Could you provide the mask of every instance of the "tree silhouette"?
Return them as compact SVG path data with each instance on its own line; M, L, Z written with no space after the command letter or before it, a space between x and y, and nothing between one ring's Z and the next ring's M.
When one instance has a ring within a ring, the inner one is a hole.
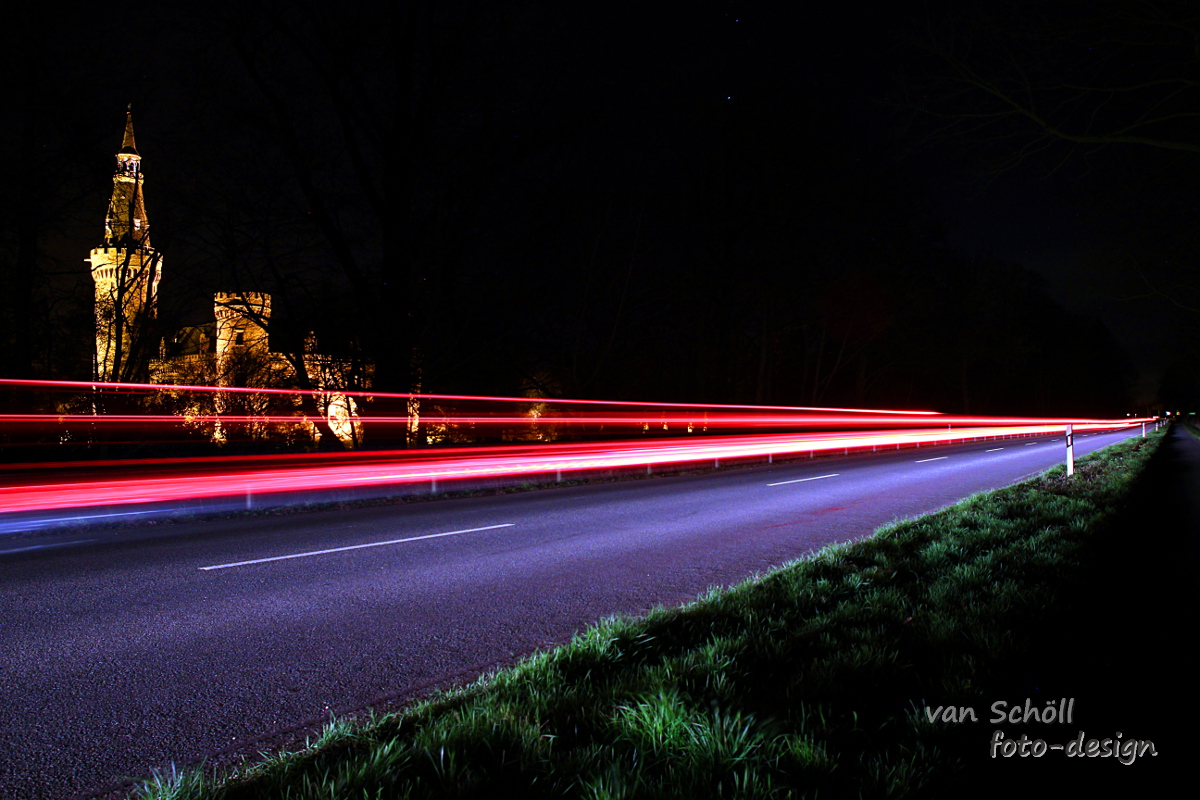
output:
M1152 241L1157 256L1138 267L1136 280L1146 295L1161 295L1178 307L1200 314L1200 282L1186 265L1200 235L1192 188L1200 174L1200 18L1196 4L1183 0L1059 0L1055 2L1021 2L970 8L926 25L921 41L935 60L932 79L911 89L910 104L935 118L934 138L964 143L981 155L989 173L1031 168L1046 177L1062 172L1093 187L1088 202L1143 241Z

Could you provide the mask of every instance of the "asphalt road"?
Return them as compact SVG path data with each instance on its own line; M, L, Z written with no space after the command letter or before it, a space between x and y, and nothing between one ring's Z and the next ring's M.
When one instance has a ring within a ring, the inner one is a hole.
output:
M124 780L219 753L264 750L286 732L327 719L329 714L393 703L565 639L604 615L684 602L713 585L728 585L829 544L864 536L882 523L936 509L975 492L1006 485L1064 460L1060 437L983 442L517 494L318 513L0 538L0 798L63 798L111 791ZM1076 435L1076 457L1136 432Z

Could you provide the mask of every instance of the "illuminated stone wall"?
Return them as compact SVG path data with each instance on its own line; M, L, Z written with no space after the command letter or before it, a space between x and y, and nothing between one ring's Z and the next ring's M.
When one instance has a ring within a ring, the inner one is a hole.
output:
M136 378L129 366L153 352L154 343L143 339L141 334L155 317L157 294L163 260L161 254L151 248L130 248L118 246L102 246L92 250L88 259L95 288L96 345L93 378L100 381L115 381Z
M269 331L271 296L262 292L221 292L214 295L215 326L211 339L200 334L192 351L168 356L166 342L152 342L158 287L162 274L163 256L151 247L143 193L144 178L134 140L131 117L127 113L126 128L113 180L113 191L106 216L104 244L92 250L88 260L95 285L96 344L94 378L100 381L144 380L165 385L298 389L298 377L290 359L270 350ZM172 407L175 413L200 420L217 420L207 435L222 442L230 436L229 420L237 420L237 434L251 438L319 438L317 428L300 413L300 395L226 391L202 393L165 389L157 400ZM309 337L302 360L318 409L342 443L352 446L362 440L357 402L345 393L347 385L369 386L370 368L315 353L315 339ZM128 365L149 363L149 376L139 375Z
M163 258L151 245L143 192L144 178L135 143L131 116L128 112L124 135L113 178L113 189L106 214L104 244L91 250L88 260L95 287L96 344L93 377L100 381L113 381L145 379L137 373L137 365L145 363L153 353L153 344L142 337L151 328L147 323L155 318L158 286L161 279Z
M267 328L271 312L271 299L269 294L260 292L222 293L214 295L216 360L218 385L246 385L251 386L270 385L263 383L269 376L258 373L271 358Z

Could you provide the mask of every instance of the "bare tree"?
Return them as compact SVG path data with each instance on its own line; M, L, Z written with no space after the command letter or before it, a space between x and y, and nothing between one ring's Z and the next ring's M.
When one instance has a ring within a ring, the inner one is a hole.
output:
M1009 145L995 166L1011 169L1037 153L1062 144L1074 146L1056 154L1060 160L1071 153L1086 154L1108 145L1130 145L1200 156L1200 143L1195 135L1200 116L1200 11L1194 4L1177 0L1060 0L1056 2L1008 4L1006 16L981 13L967 20L927 28L925 44L946 68L920 107L945 121L959 135L974 142L1003 142Z
M1061 0L1004 4L1001 11L965 11L963 15L928 23L922 41L939 65L930 81L913 87L910 104L938 121L932 134L939 141L952 140L983 152L990 174L1029 167L1047 176L1068 169L1076 176L1101 174L1114 183L1126 175L1124 218L1151 207L1131 224L1159 229L1159 248L1173 241L1190 253L1200 237L1200 226L1182 208L1191 208L1194 183L1200 162L1200 7L1185 0ZM1188 259L1175 259L1176 269L1165 258L1152 269L1137 268L1147 290L1188 311L1200 311L1200 285Z

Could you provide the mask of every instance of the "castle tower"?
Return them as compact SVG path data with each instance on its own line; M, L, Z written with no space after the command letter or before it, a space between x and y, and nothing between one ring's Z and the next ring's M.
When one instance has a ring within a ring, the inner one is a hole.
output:
M270 361L269 345L267 328L271 311L270 294L258 292L219 292L214 295L217 385L246 385L243 381L255 381L254 372L259 371Z
M104 244L92 250L88 259L95 287L96 346L93 374L97 381L115 381L144 379L136 367L153 355L153 334L148 324L155 319L158 284L161 278L162 257L150 244L148 219L145 212L141 158L136 149L131 114L127 112L126 126L113 180L113 189L106 217Z

